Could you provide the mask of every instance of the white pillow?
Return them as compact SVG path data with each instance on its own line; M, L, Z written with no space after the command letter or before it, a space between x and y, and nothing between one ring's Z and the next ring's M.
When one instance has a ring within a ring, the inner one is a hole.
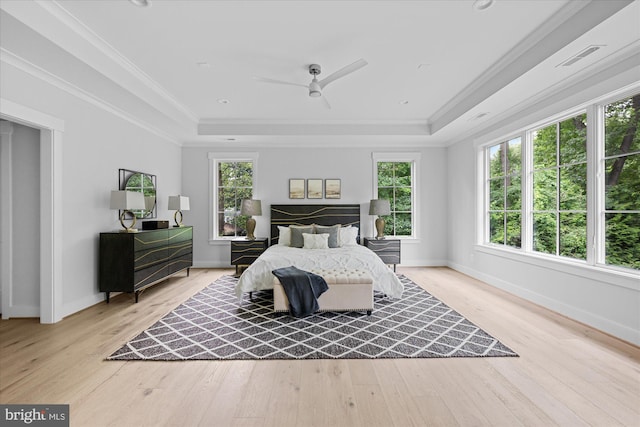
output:
M339 246L343 247L344 246L353 246L359 244L357 243L358 227L348 226L340 228L339 237Z
M304 242L303 249L329 249L328 243L329 235L328 233L316 234L302 233L303 238Z
M288 227L282 226L278 226L279 234L278 245L289 246L290 246L291 236L291 231Z

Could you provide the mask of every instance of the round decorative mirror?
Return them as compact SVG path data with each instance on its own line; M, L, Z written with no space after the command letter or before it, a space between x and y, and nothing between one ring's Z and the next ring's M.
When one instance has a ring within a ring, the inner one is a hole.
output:
M128 191L134 191L143 193L145 200L145 209L135 210L132 211L137 219L150 218L155 217L156 195L155 176L139 172L132 172L126 179L124 189Z

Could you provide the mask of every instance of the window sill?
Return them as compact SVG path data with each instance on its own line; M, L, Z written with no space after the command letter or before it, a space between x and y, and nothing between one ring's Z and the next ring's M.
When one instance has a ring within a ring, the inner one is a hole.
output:
M640 291L640 272L636 273L632 271L621 271L614 268L598 265L594 266L586 264L580 261L548 255L533 253L528 253L515 249L484 245L475 245L473 250L480 252L513 260L544 268L555 270L563 273L608 283L625 288Z
M209 245L214 246L228 245L232 239L236 238L234 237L229 237L231 238L217 239L209 239Z

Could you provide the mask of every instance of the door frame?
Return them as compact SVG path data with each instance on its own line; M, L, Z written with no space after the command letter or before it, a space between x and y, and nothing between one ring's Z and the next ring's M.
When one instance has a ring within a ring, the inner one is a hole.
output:
M64 127L64 121L60 119L0 97L0 118L13 122L40 129L40 298L40 323L54 323L62 319L62 265L62 213L62 146ZM11 241L3 235L0 253L3 262L2 279L2 318L11 318L11 302L12 284L10 278L10 267L8 273L4 268L11 251ZM11 230L11 216L0 225L0 234ZM3 182L0 192L6 192L12 183L6 183L3 175ZM0 194L1 200L9 200L5 194ZM2 162L11 161L3 156ZM10 211L3 206L3 212Z

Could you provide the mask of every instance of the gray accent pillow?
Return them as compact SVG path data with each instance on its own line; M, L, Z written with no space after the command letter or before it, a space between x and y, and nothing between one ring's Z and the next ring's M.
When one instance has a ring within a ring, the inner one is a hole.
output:
M313 234L313 226L307 227L290 227L291 231L291 238L290 245L291 247L302 248L304 245L304 240L302 234L304 233Z
M315 230L316 234L322 234L326 233L329 234L328 243L329 248L336 248L340 246L339 233L341 226L340 224L331 226L327 226L315 225Z

